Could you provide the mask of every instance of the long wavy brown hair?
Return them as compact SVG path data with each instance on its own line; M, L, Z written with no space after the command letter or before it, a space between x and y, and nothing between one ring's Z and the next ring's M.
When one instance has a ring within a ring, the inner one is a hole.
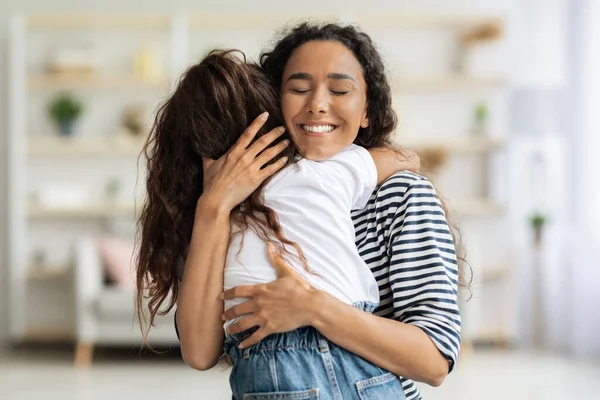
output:
M237 50L213 50L199 63L191 67L184 73L172 95L160 106L152 129L142 153L147 159L146 199L138 223L139 251L136 275L137 286L136 301L137 314L145 341L157 315L165 315L174 305L178 296L179 280L177 266L183 264L191 238L196 205L203 190L203 177L202 156L217 160L232 147L249 124L264 111L269 112L269 118L256 135L255 140L276 127L283 125L278 94L269 83L260 67L247 61L244 54ZM305 259L299 245L284 238L276 213L264 204L262 190L267 180L247 199L231 212L231 221L243 232L251 225L263 240L276 239L280 244L293 246L306 267ZM297 149L291 144L269 163L275 162L282 156L288 157L288 164L296 159ZM291 139L286 131L273 145L284 139ZM146 320L146 307L150 320Z

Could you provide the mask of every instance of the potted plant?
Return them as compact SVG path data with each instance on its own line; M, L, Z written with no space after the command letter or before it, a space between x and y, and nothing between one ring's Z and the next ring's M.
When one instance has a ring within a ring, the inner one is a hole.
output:
M537 247L541 245L543 229L547 221L546 217L540 213L534 213L530 218L530 223L534 231L534 240Z
M482 102L476 105L474 109L475 133L478 134L483 134L486 132L489 113L487 104Z
M69 93L61 93L50 102L48 110L51 118L57 125L61 134L67 136L72 135L75 122L81 113L83 109L81 102L76 99Z

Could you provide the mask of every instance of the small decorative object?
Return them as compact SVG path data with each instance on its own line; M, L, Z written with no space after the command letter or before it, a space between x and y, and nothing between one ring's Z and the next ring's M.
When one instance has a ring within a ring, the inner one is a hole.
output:
M539 248L541 245L543 234L543 229L547 221L546 217L540 213L534 213L530 218L530 222L532 227L534 231L534 240L535 246Z
M133 64L133 69L134 75L142 79L153 81L154 80L158 80L162 78L164 74L159 62L156 47L152 45L148 44L141 49L135 56Z
M446 149L439 147L434 147L430 148L425 148L419 151L418 154L421 160L422 169L424 173L434 173L438 171L446 162L448 157L448 152Z
M98 68L101 57L96 48L92 44L86 43L76 45L72 45L55 48L50 54L47 65L48 72L54 75L69 76L88 76L93 75Z
M136 138L140 138L146 134L148 130L145 118L145 111L143 107L139 106L129 106L124 109L122 113L121 123L126 133Z
M105 190L106 196L108 201L113 202L117 199L119 192L121 188L121 184L120 180L116 178L111 178L106 185Z
M474 133L477 134L482 135L486 133L489 113L487 104L481 102L476 105L474 109Z
M54 183L50 182L43 185L37 192L37 198L40 205L47 208L60 209L68 209L82 206L89 203L91 199L90 192L87 188L81 185L64 183Z
M61 93L50 102L48 109L49 114L52 119L58 126L60 134L67 136L71 136L73 133L74 124L81 113L83 109L81 102L76 99L69 93Z
M502 34L502 28L500 24L496 23L487 23L465 32L459 37L454 62L454 68L457 73L465 73L467 66L469 55L473 48L482 43L489 42L500 37Z
M36 268L40 268L46 264L46 254L44 250L39 248L33 251L32 258L33 264L34 264Z

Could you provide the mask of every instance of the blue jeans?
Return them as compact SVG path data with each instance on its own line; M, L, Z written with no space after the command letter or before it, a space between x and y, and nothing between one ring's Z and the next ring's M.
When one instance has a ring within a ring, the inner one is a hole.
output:
M406 399L400 382L397 376L332 343L312 327L307 326L282 334L273 334L248 349L242 350L237 348L238 344L256 330L256 328L241 333L228 336L225 342L225 352L231 358L233 365L230 377L230 384L234 400L284 400L288 399L299 400L309 399L332 400L375 400ZM373 304L360 302L354 305L370 313L375 308Z

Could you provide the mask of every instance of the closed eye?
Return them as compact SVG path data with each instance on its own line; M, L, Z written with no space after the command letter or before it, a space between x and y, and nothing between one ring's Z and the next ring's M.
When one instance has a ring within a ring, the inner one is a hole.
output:
M350 92L348 91L336 91L330 90L330 91L333 95L338 96L344 95Z

